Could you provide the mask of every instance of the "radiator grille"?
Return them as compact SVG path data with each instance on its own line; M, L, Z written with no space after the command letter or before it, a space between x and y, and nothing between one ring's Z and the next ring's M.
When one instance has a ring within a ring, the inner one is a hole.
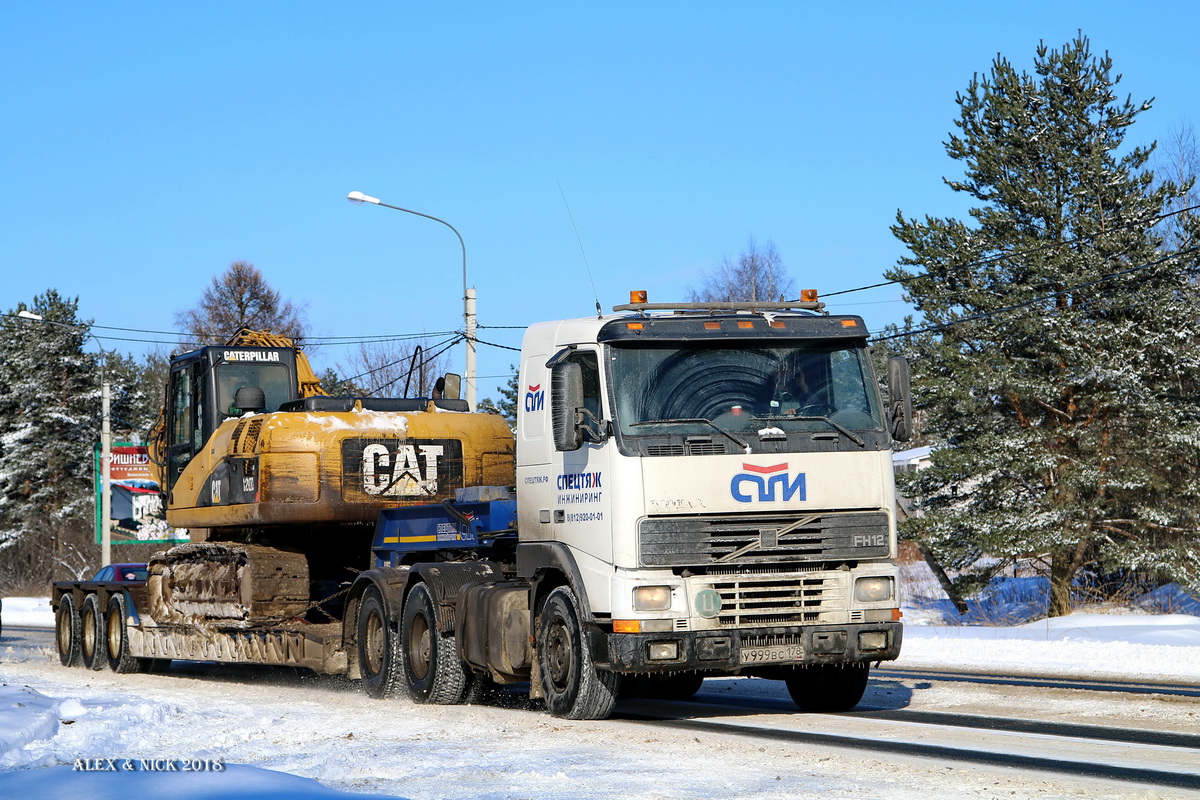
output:
M722 601L717 620L721 627L747 627L793 625L843 621L846 602L845 580L840 577L793 576L771 580L731 580L712 583L712 587L720 594Z
M656 517L643 520L640 526L639 546L642 564L646 566L681 566L818 561L887 557L890 551L886 516L883 512L806 514L794 512L789 514L718 517Z

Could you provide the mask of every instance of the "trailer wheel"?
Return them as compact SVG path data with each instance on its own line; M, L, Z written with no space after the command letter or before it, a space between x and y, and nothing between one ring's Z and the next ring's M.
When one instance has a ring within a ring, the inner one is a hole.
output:
M796 705L803 710L815 712L837 712L850 710L860 702L868 682L869 664L861 663L849 665L819 665L794 669L785 678L787 689Z
M81 608L80 617L80 639L82 663L85 668L92 670L100 670L106 666L107 660L103 615L99 607L99 601L96 594L88 594L85 598Z
M56 614L56 642L61 664L68 667L76 666L81 663L80 644L80 621L73 595L64 593L60 598Z
M466 673L458 656L453 637L442 635L439 630L437 609L426 583L418 583L409 592L403 611L400 640L404 675L409 694L417 703L454 704L461 702L466 688Z
M398 664L399 656L395 633L388 619L383 600L377 589L371 588L364 595L359 609L357 631L357 651L362 687L368 695L378 698L386 698L394 696L398 682Z
M105 640L109 666L112 671L123 674L142 671L143 661L132 656L129 649L128 634L125 621L126 617L126 606L123 594L114 592L109 598L105 619Z
M610 715L618 698L621 680L620 673L598 671L584 642L577 602L570 587L555 588L549 595L542 609L538 630L537 651L539 671L547 709L555 716L571 719L604 719Z

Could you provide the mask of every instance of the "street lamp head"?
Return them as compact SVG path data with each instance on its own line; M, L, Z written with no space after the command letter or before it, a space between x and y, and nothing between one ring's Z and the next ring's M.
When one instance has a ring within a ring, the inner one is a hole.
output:
M42 315L23 309L18 312L16 316L37 321L44 321L44 317Z
M353 191L348 194L347 198L350 202L358 204L369 203L376 204L380 204L381 201L377 198L366 195L360 191Z

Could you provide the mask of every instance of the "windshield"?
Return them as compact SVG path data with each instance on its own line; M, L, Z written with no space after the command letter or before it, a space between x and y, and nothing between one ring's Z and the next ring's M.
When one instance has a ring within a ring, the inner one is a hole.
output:
M756 431L773 426L786 432L830 429L830 421L847 430L881 430L878 402L863 344L843 341L792 342L785 345L745 342L730 345L720 342L640 346L614 346L610 349L617 420L625 436L646 436L695 428L696 432L712 432L712 423L728 431Z
M234 399L239 388L250 386L257 386L263 390L265 397L265 411L276 411L282 403L292 400L296 388L288 366L281 364L236 363L223 363L216 368L218 378L217 385L218 396L217 407L221 413L228 416L238 412L234 404Z

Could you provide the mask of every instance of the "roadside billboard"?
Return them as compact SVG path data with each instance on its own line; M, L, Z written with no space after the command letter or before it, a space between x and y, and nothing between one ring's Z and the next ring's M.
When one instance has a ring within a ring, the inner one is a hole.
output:
M115 442L111 447L110 480L111 513L108 522L112 544L157 543L176 543L189 541L187 529L172 529L166 522L159 485L152 476L147 445ZM97 544L102 541L101 453L98 444L94 451L95 481L95 527Z

